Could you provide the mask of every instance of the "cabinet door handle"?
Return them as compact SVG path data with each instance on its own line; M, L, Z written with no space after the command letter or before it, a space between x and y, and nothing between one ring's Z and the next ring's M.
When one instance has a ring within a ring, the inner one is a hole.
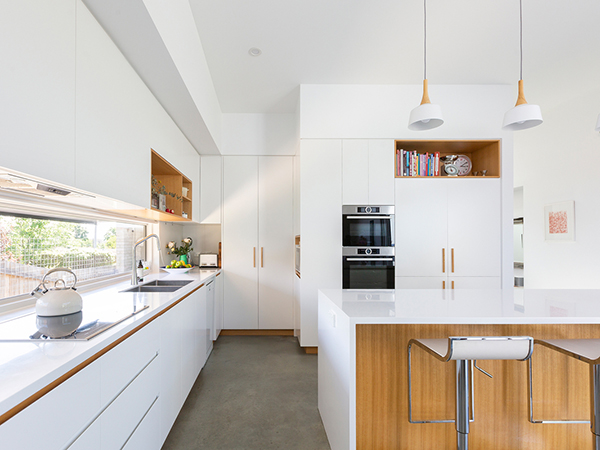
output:
M261 268L264 267L263 262L263 247L261 247L260 254L261 264L260 262Z
M253 247L253 267L256 268L256 247Z
M452 248L451 251L451 272L454 273L454 248Z
M443 287L444 290L446 287L446 282L444 281L442 281Z
M442 248L442 270L444 274L445 272L445 248Z
M455 288L454 284L454 280L452 280L451 283L451 289L454 289Z

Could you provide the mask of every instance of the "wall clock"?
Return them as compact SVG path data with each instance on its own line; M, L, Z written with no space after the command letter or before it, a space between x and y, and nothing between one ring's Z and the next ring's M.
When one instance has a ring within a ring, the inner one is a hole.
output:
M455 161L454 160L454 164L458 169L458 175L461 176L465 176L469 174L471 172L472 168L472 163L469 157L465 155L458 155Z

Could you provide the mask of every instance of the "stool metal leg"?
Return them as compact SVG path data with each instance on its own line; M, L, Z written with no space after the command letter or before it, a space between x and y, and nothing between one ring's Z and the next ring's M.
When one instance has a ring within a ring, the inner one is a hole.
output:
M470 368L470 363L466 360L456 360L456 418L457 446L458 450L468 450L469 416L469 382L470 376L469 372Z
M600 365L596 364L590 366L590 373L592 378L591 389L591 415L592 413L591 422L591 430L593 434L594 444L594 450L600 450Z

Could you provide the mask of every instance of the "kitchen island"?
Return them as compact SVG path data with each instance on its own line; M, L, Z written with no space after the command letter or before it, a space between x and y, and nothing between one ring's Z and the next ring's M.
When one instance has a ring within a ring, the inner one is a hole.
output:
M319 409L332 449L451 449L457 446L454 423L413 424L408 421L408 341L413 338L446 338L450 336L495 336L528 335L538 339L563 338L600 338L600 290L405 290L365 291L332 289L319 291ZM539 449L592 448L590 427L586 424L533 424L529 422L527 363L518 361L479 361L478 365L493 375L493 380L477 371L473 373L475 421L471 424L470 443L473 448L504 449ZM588 365L537 345L532 355L534 420L589 420L589 396ZM413 420L454 419L455 362L441 363L420 348L412 348L412 375Z

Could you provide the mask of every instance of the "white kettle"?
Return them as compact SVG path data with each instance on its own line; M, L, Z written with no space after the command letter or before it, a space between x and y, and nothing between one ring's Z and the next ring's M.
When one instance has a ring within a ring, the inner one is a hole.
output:
M77 277L70 269L64 268L56 268L48 271L45 275L41 284L30 294L38 298L36 305L36 314L39 316L62 316L81 312L83 304L81 295L76 292L75 285L77 281ZM64 271L72 274L74 278L73 286L67 286L64 280L60 279L54 282L54 286L50 288L46 287L46 277L51 274L60 271ZM62 286L58 285L62 282Z

